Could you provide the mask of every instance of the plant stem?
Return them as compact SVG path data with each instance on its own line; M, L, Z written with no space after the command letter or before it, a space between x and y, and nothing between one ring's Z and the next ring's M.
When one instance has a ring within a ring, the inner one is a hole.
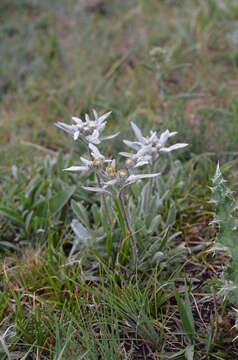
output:
M127 216L126 211L124 204L122 193L120 193L119 197L119 201L123 216L125 224L131 240L132 251L133 253L133 258L136 271L137 271L138 255L138 254L135 237L134 236L129 224L129 221Z
M109 212L106 201L105 196L104 194L100 195L102 196L102 200L105 211L107 223L107 224L109 227L111 223L111 219L109 213ZM101 180L99 174L96 172L95 172L98 184L99 187L102 188ZM91 153L89 147L88 150L91 160L93 161L94 159Z
M153 187L153 183L154 179L152 178L150 178L149 184L149 188L147 200L146 207L146 214L150 213L149 212L151 202ZM152 163L150 169L150 173L153 173L154 169L154 161L152 158Z

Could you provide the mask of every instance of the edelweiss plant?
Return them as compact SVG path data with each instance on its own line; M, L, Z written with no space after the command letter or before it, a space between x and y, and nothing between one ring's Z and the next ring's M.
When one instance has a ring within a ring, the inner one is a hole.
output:
M100 178L100 187L82 187L86 190L96 192L107 195L119 201L122 212L127 230L131 239L131 243L133 252L133 259L136 266L138 257L136 243L133 233L130 226L124 202L124 196L130 185L143 179L150 178L154 177L159 175L159 173L149 174L130 174L130 171L126 169L116 170L116 161L106 159L99 151L95 145L89 143L89 148L91 151L91 155L94 160L91 161L82 157L80 158L83 165L79 166L73 166L63 170L68 171L80 171L78 172L94 171L96 175ZM105 168L104 164L108 164ZM137 165L135 162L135 167ZM132 170L131 166L130 170Z
M80 157L81 164L64 169L65 171L80 172L94 172L97 179L97 186L83 186L85 190L96 192L102 195L105 209L109 225L110 221L109 212L106 205L105 196L109 196L119 203L126 228L130 238L133 255L134 264L137 268L138 254L135 237L131 228L126 209L125 202L125 196L130 186L134 183L139 182L144 179L150 179L150 189L147 202L149 206L153 188L153 178L159 175L159 172L154 172L155 164L160 152L167 152L187 146L187 144L177 144L167 147L165 145L168 139L176 134L176 132L170 132L167 130L159 136L155 132L151 131L150 136L144 137L140 129L133 123L130 123L136 137L136 141L124 140L124 143L135 151L135 153L122 152L119 154L127 158L124 168L120 169L117 168L115 159L108 159L101 153L97 147L103 140L114 138L118 133L103 138L102 133L106 125L106 120L111 113L109 112L99 117L97 112L93 109L94 120L90 120L89 116L85 114L85 122L79 118L73 117L76 125L69 125L60 122L55 125L72 135L75 141L79 139L86 145L90 158ZM138 169L148 164L150 171L147 173L138 173Z

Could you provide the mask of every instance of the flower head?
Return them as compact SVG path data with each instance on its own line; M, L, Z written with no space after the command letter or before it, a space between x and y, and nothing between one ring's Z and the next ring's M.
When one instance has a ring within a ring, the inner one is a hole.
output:
M133 141L125 140L123 141L127 146L136 151L136 153L131 153L121 152L120 155L127 157L131 160L134 167L138 167L146 164L151 162L158 157L160 152L170 152L176 149L183 148L189 144L182 143L178 143L168 147L166 147L166 143L168 139L176 135L178 132L170 132L168 129L159 136L158 136L156 131L150 131L150 136L144 137L141 131L135 123L131 122L131 126L137 141Z
M110 116L111 112L106 113L101 116L99 116L95 110L93 110L94 120L90 119L88 114L85 115L85 122L80 118L73 116L72 119L76 124L69 125L62 122L58 122L54 125L72 135L75 141L79 139L87 143L95 144L99 144L101 141L111 139L117 136L118 133L112 135L106 136L100 136L105 128L107 122L106 119Z

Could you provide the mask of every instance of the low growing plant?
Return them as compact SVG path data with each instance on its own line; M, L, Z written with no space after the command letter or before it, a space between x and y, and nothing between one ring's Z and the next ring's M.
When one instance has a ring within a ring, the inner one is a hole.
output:
M129 236L133 255L134 266L137 270L138 260L138 252L135 235L131 227L130 220L128 214L128 207L125 200L128 196L129 190L133 184L145 179L150 179L149 188L147 192L146 205L145 211L148 215L152 205L153 179L161 174L155 170L160 153L168 153L176 149L184 148L188 144L180 143L166 147L167 140L177 134L176 132L170 132L167 130L159 136L156 131L151 131L149 136L145 137L137 126L133 122L131 123L132 129L136 138L135 141L124 140L124 143L135 151L132 153L122 152L119 154L127 158L124 167L120 169L115 165L119 162L114 159L107 159L100 151L97 146L103 141L108 139L112 139L119 134L103 137L102 134L106 125L106 120L110 114L110 112L100 116L93 109L94 119L92 120L87 113L84 121L76 116L72 118L75 124L69 125L60 122L55 125L72 135L75 141L80 140L85 146L90 158L80 157L81 163L80 165L68 167L65 171L73 172L94 173L96 178L97 186L83 186L83 189L101 194L108 226L112 223L110 214L113 213L113 209L109 209L106 197L111 198L115 205L124 237ZM84 239L90 239L90 233L80 224L73 219L72 228L79 238ZM139 169L147 165L147 171L140 174Z

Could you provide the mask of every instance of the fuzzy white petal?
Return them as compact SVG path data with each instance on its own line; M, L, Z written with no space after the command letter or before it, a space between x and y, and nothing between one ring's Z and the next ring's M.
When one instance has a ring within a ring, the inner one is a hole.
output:
M140 167L144 165L148 165L150 163L147 161L141 161L137 162L137 164L135 166L135 168Z
M171 146L166 148L166 147L160 149L161 152L165 152L167 153L177 149L183 148L187 146L188 146L188 144L182 143L178 143L176 144L175 144Z
M166 131L161 134L159 139L159 143L161 147L164 147L165 144L169 138L174 136L178 133L176 132L171 132L167 129Z
M144 138L141 131L135 123L131 122L131 126L134 133L138 141L143 143L144 142Z
M73 137L75 141L77 140L80 134L79 130L78 132L77 130L75 133L74 131Z
M169 137L171 137L175 136L178 132L174 131L176 132L170 132Z
M90 122L90 118L88 114L86 112L85 116L85 120L87 124Z
M105 140L109 140L114 138L118 136L120 132L117 132L117 133L110 135L102 137L100 137L100 140L103 140L101 141Z
M124 144L131 148L135 150L139 150L141 146L142 145L138 142L134 142L127 140L123 140Z
M157 176L161 174L159 173L154 173L152 174L145 174L131 175L127 178L126 182L133 182L137 181L141 179L148 178L152 178Z
M169 132L168 128L167 130L163 132L160 136L159 141L160 146L163 147L167 141L169 137L170 132Z
M89 160L83 157L80 157L80 159L82 162L83 163L87 166L91 166L92 165L92 161Z
M92 110L94 115L95 120L99 119L98 118L98 115L95 109Z
M150 143L158 141L157 133L152 131L151 130L151 135L149 139L149 141Z
M54 124L56 125L56 126L61 129L67 132L68 133L72 134L70 135L74 134L75 131L78 131L78 129L76 125L70 125L60 122L58 122Z
M81 127L83 125L83 121L79 118L74 116L72 118L76 123L78 125Z
M110 116L111 112L111 111L104 114L97 119L97 122L99 125L103 122Z
M130 158L131 158L135 155L133 153L121 152L120 151L119 155Z
M100 152L96 146L94 144L90 143L89 146L89 148L92 152L91 153L94 158L99 158L104 159L104 157Z
M88 171L89 169L89 167L87 166L71 166L71 167L63 169L65 171L70 171L74 172L81 171Z

